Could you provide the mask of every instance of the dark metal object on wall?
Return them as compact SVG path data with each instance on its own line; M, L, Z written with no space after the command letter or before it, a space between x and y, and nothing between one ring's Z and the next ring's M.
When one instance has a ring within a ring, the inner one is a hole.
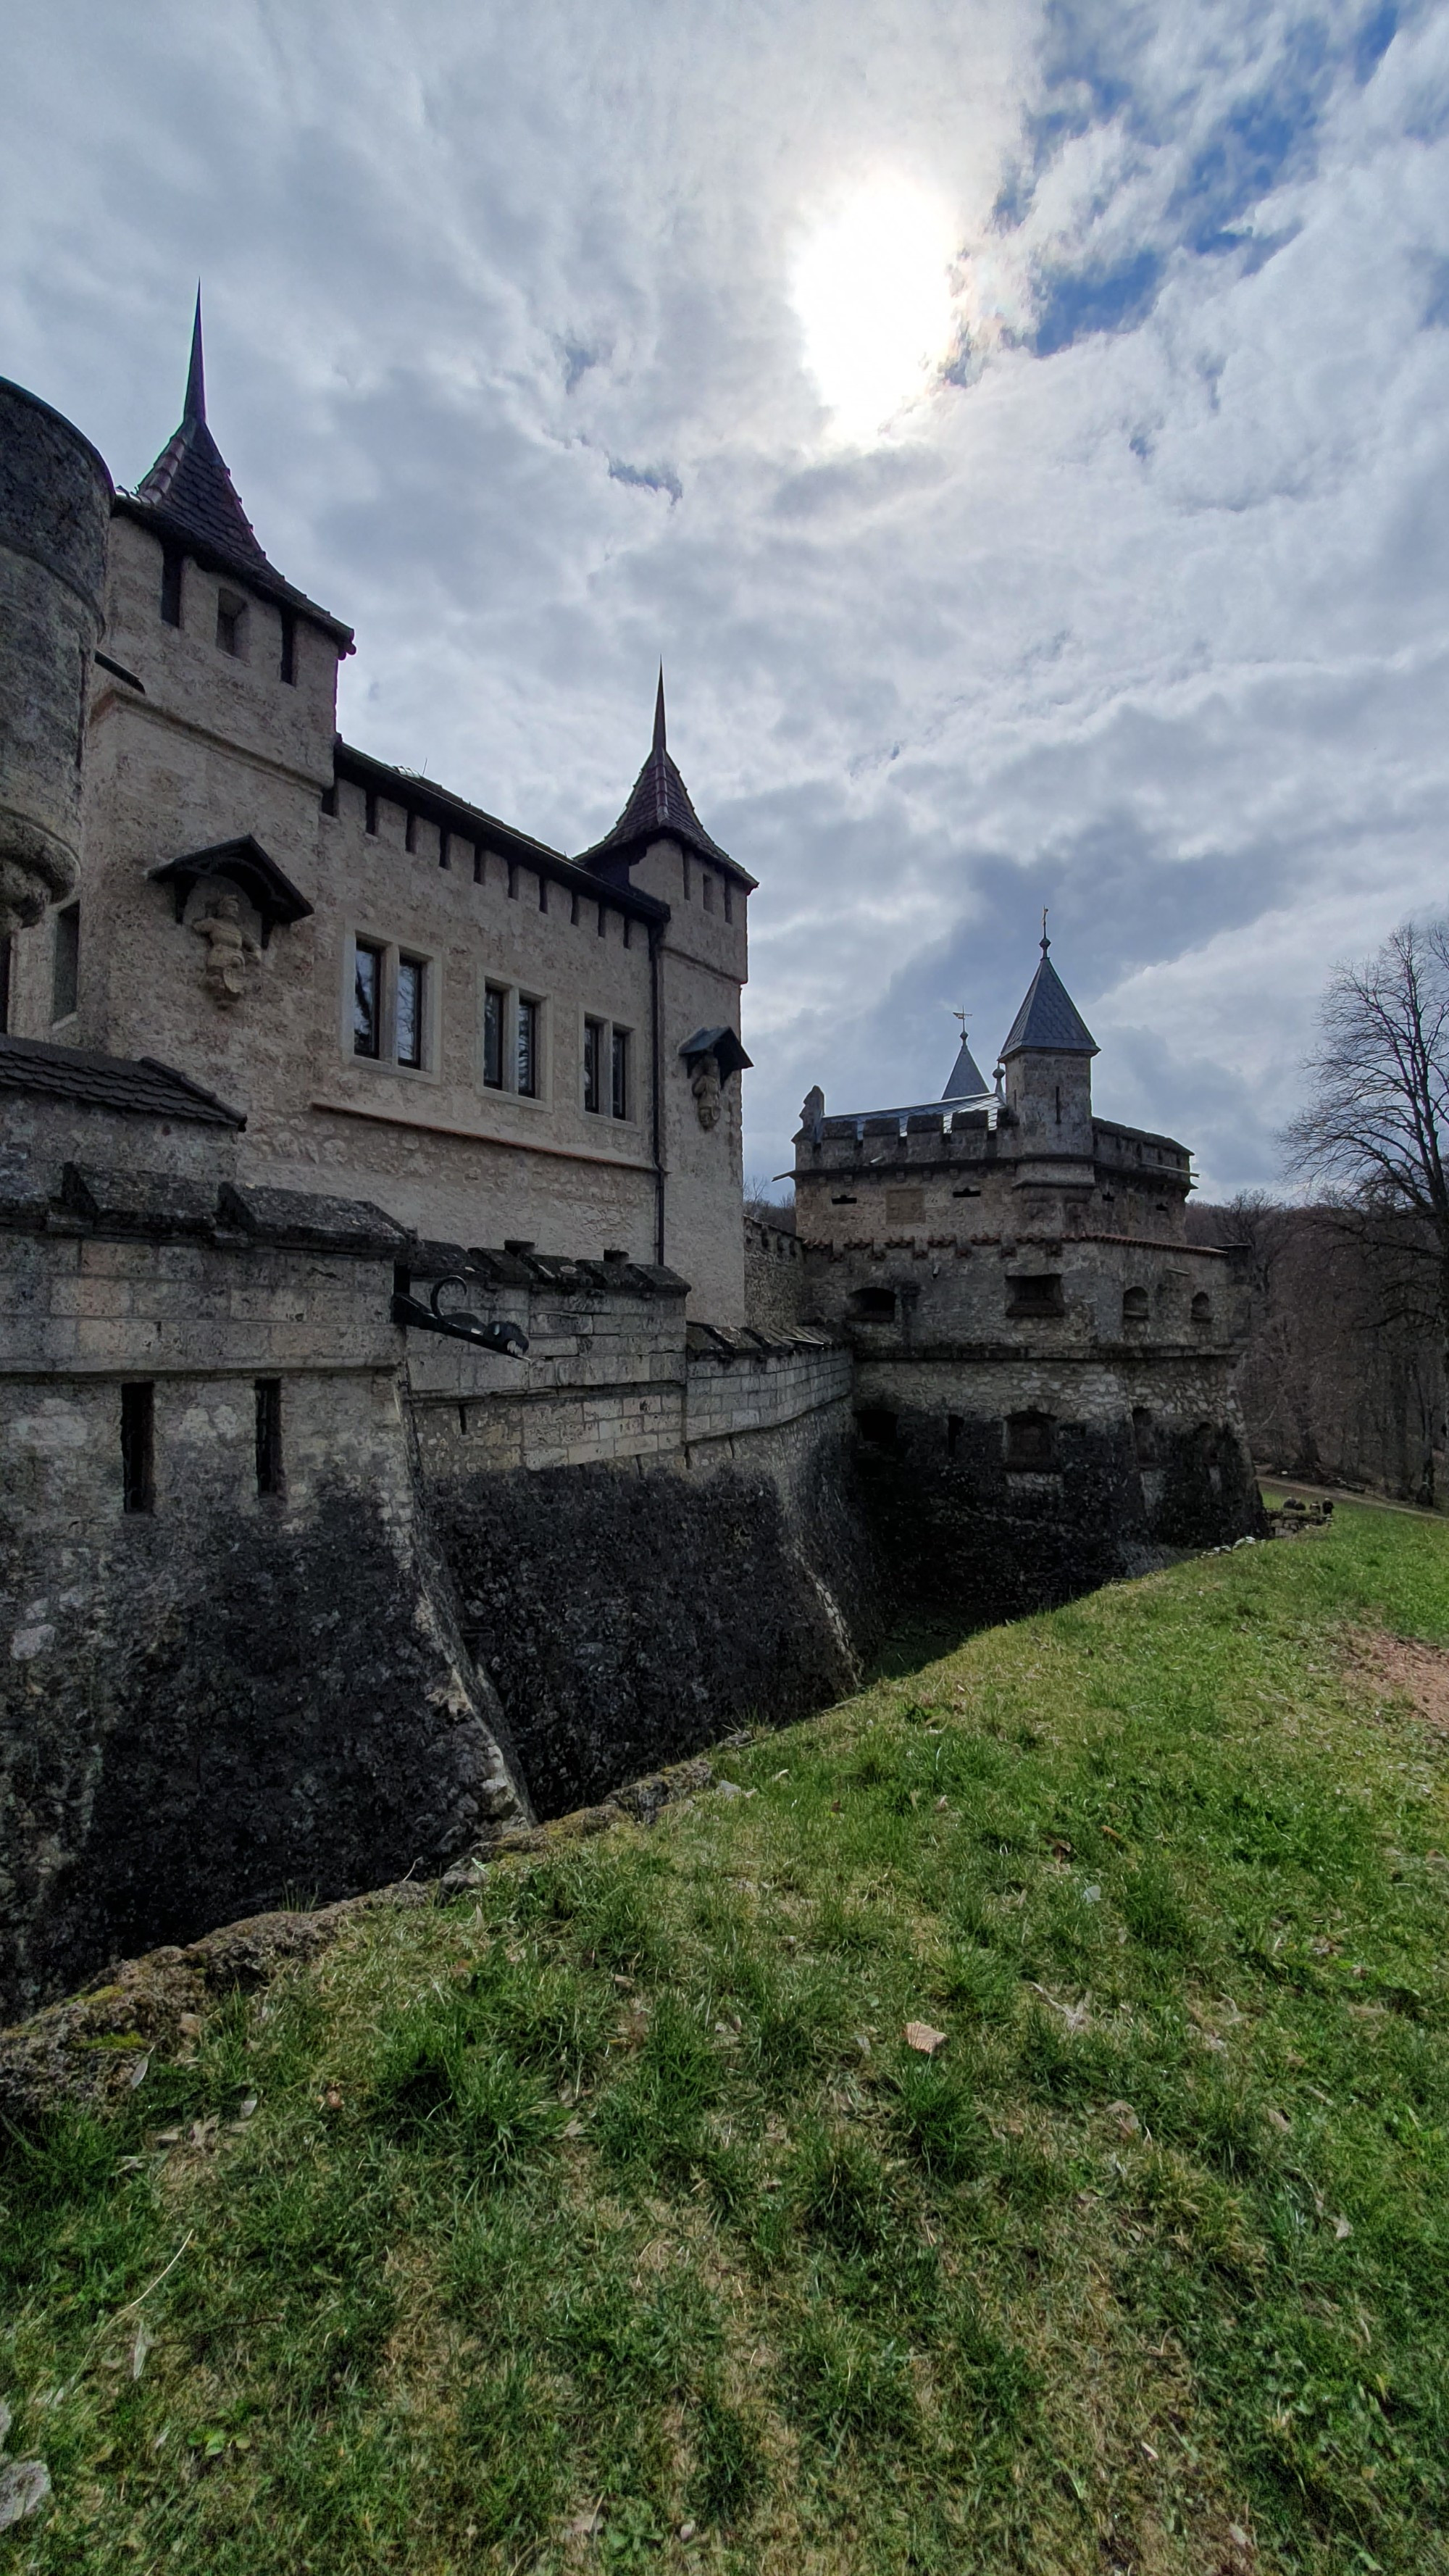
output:
M513 1322L485 1320L458 1306L445 1312L440 1302L445 1290L459 1289L468 1295L470 1283L462 1273L449 1273L435 1282L428 1305L424 1305L405 1288L397 1287L392 1300L392 1320L406 1329L431 1331L507 1357L523 1358L529 1346L527 1336Z

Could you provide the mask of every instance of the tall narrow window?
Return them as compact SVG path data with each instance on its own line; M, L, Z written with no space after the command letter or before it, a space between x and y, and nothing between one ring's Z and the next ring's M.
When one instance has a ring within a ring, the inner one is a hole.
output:
M280 653L280 679L284 684L296 685L296 618L294 612L285 608L281 612Z
M423 1063L425 984L424 961L403 957L398 960L396 991L396 1053L399 1064L420 1069Z
M123 1506L125 1513L151 1513L154 1508L154 1383L124 1384L121 1389L121 1443L123 1486Z
M182 621L182 579L183 555L178 548L168 545L163 548L160 599L160 614L162 622L180 628Z
M629 1041L626 1030L615 1028L612 1034L611 1059L611 1109L614 1119L626 1119L629 1114Z
M365 828L368 835L376 836L378 831L378 799L374 789L368 788L364 790Z
M517 1002L516 1055L516 1087L519 1094L526 1097L536 1097L539 1089L539 1052L540 1006L537 1001L520 996Z
M235 658L244 658L246 635L246 602L237 594L223 590L218 595L216 642L218 649Z
M584 1028L583 1069L583 1103L586 1113L599 1113L602 1109L602 1053L605 1034L603 1024L595 1020L586 1020Z
M277 1379L260 1379L255 1382L255 1444L257 1493L259 1497L277 1497L284 1492L283 1470L281 1381Z
M59 1021L75 1013L78 1005L80 911L79 902L73 902L59 911L55 917L53 971L52 1021Z
M353 1050L356 1055L377 1059L381 1051L381 1030L383 951L377 947L358 941L355 946L353 1001Z
M507 996L504 989L487 984L484 996L483 1045L483 1077L485 1086L498 1089L505 1088L505 1021Z
M0 937L0 1034L6 1034L10 1032L13 962L13 942L10 935Z

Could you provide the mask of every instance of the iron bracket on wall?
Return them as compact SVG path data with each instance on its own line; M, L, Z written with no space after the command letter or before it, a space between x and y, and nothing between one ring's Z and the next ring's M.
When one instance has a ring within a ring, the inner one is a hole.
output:
M460 1288L467 1294L470 1282L461 1274L448 1274L435 1282L427 1306L401 1288L396 1289L392 1301L392 1320L402 1327L433 1332L500 1355L521 1358L529 1348L528 1339L519 1326L509 1321L486 1321L460 1307L445 1312L439 1302L444 1289Z

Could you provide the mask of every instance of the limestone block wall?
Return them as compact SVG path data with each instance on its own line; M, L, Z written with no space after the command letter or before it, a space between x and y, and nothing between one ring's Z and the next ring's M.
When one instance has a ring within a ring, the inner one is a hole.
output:
M801 1240L795 1233L747 1214L744 1219L745 1319L750 1325L772 1332L791 1331L801 1318L805 1278L805 1254Z
M70 1166L57 1198L11 1201L0 1259L0 2009L20 2010L120 1955L276 1902L288 1887L333 1896L454 1856L493 1821L525 1812L494 1701L461 1647L447 1583L421 1513L390 1309L396 1233L377 1213L164 1175Z
M849 1352L819 1332L790 1338L685 1324L684 1284L669 1272L632 1264L587 1264L423 1246L413 1259L412 1292L468 1261L468 1301L478 1314L515 1322L531 1337L527 1359L512 1362L410 1331L407 1378L433 1524L448 1560L469 1650L498 1693L532 1796L546 1814L597 1796L632 1774L709 1742L745 1718L785 1718L849 1686L856 1651L880 1626L880 1584L854 1476Z

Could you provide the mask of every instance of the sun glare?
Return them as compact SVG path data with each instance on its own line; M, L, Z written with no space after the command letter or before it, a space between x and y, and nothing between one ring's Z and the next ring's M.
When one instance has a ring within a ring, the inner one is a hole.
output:
M854 444L870 441L922 390L951 347L953 324L950 266L955 248L949 214L943 203L903 179L881 178L860 189L815 228L798 252L792 279L792 298L803 329L806 360L832 416L835 435Z

